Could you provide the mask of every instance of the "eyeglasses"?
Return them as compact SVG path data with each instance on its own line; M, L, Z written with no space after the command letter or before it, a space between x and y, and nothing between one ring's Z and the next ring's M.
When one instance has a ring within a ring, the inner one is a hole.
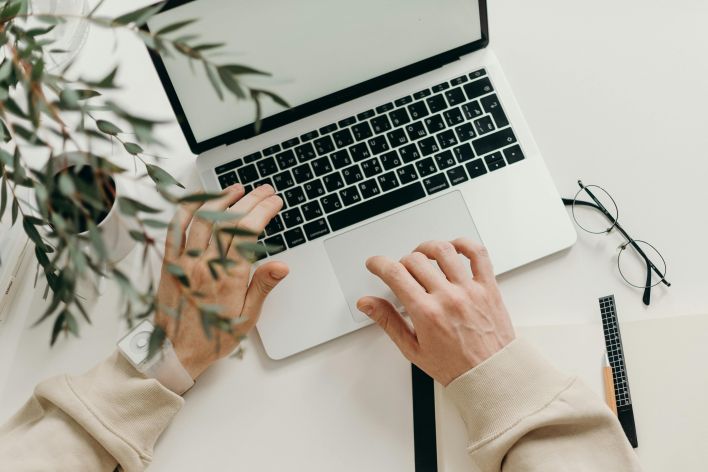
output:
M579 179L578 184L580 189L573 199L563 199L564 204L571 207L574 220L581 229L592 234L609 234L615 229L625 238L626 242L620 246L617 261L618 270L625 282L634 287L644 290L643 301L646 306L650 305L652 287L662 283L669 288L671 285L666 278L666 261L659 251L652 245L645 241L632 238L618 222L619 212L616 202L606 190L596 185L585 185ZM592 201L581 201L580 196L588 196Z

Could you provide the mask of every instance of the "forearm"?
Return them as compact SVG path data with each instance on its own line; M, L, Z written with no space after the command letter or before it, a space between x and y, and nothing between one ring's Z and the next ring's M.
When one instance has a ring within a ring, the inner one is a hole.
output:
M182 398L169 391L155 380L144 378L116 353L89 372L78 377L64 376L51 379L38 385L33 396L9 422L0 428L0 462L5 469L20 472L33 470L62 471L101 471L112 472L118 463L127 472L144 470L151 460L154 444L183 403Z
M468 451L474 463L484 472L508 471L517 472L533 471L556 472L571 470L576 471L640 471L639 464L617 420L597 396L579 381L560 373L523 340L516 340L491 358L454 381L447 387L446 392L457 406L466 424L470 441Z

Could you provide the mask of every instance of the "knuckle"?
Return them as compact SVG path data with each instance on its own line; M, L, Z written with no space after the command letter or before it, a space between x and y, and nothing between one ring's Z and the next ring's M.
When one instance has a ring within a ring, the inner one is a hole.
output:
M432 245L433 250L436 254L446 256L456 252L455 248L450 242L444 241L434 241Z
M391 264L385 267L382 272L383 276L389 279L395 280L399 280L403 275L403 271L405 271L405 267L400 263L394 263L396 264Z

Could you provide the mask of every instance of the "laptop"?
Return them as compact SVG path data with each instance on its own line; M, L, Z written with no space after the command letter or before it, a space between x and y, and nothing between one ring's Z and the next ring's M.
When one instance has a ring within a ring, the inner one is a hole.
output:
M269 225L259 241L283 248L268 255L290 264L291 274L268 299L257 329L268 355L275 360L284 358L372 324L355 309L358 297L375 294L396 301L385 286L365 270L364 261L373 254L400 258L425 240L470 237L486 244L497 273L503 273L573 245L577 235L501 68L489 45L486 0L271 0L263 3L240 0L170 1L147 25L153 31L177 21L199 18L179 34L197 34L205 43L225 43L226 55L216 56L215 60L246 65L272 73L271 77L242 76L250 87L271 90L290 102L289 110L265 99L261 132L254 132L255 105L229 96L220 101L203 69L191 67L184 58L151 56L187 141L196 158L196 168L206 191L219 191L239 181L249 189L264 183L272 184L286 205Z

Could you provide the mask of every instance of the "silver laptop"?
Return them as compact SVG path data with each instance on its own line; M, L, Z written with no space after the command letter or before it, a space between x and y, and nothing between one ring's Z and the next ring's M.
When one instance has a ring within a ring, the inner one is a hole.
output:
M225 42L229 55L218 59L244 64L271 72L273 77L248 79L251 87L272 90L288 100L293 108L286 110L267 100L260 134L254 133L254 105L228 97L220 102L205 74L180 59L152 57L192 151L197 155L197 168L205 189L214 192L241 181L248 189L263 183L272 184L287 204L260 240L283 249L268 255L289 263L292 272L270 298L257 328L268 355L279 360L371 324L356 309L356 299L367 294L393 298L384 285L367 273L363 263L368 256L379 254L399 258L425 240L467 236L484 242L499 274L573 245L576 235L538 149L499 64L489 45L486 0L274 0L257 2L241 0L172 1L147 25L154 30L183 19L200 18L184 32L198 34L207 42Z

